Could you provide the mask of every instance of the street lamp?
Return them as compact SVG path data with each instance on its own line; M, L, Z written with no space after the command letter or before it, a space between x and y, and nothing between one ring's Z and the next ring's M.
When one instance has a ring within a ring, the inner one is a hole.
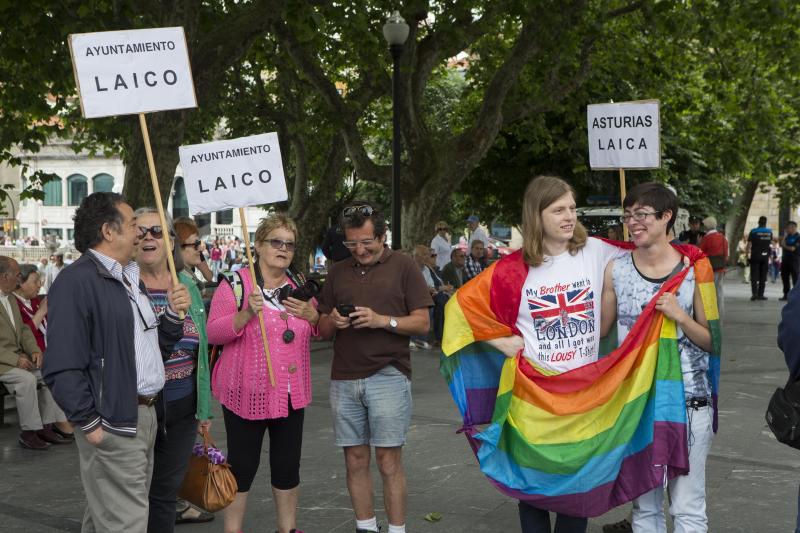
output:
M393 61L392 98L393 106L392 120L393 124L392 147L392 228L392 248L398 251L401 247L401 207L400 184L400 129L398 117L399 112L400 74L400 59L402 55L405 42L409 33L409 26L400 15L399 11L395 11L383 26L383 34L388 44Z

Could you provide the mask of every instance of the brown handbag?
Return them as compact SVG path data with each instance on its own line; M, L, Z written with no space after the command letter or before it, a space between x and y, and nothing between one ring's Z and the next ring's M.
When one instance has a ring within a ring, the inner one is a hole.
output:
M208 447L214 445L205 426L202 431L204 452L202 456L191 455L188 469L179 492L179 497L209 512L216 512L226 507L232 503L237 493L237 484L234 476L230 469L230 465L226 463L218 464L213 464L208 456Z

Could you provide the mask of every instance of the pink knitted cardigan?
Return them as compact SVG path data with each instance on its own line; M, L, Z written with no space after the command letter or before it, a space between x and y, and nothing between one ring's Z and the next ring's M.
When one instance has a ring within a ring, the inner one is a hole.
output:
M276 387L270 385L263 344L257 317L252 318L238 333L233 328L234 315L238 312L232 288L228 283L221 282L213 297L207 325L208 341L213 344L223 345L222 354L216 364L212 376L212 391L215 398L228 409L243 418L253 420L288 417L288 400L290 387L292 407L298 410L311 402L310 362L310 338L316 330L306 321L289 315L288 325L296 333L292 343L283 343L282 336L286 325L279 312L268 305L264 305L264 316L272 367L275 377ZM249 275L244 271L242 276L244 296L250 294L253 286Z

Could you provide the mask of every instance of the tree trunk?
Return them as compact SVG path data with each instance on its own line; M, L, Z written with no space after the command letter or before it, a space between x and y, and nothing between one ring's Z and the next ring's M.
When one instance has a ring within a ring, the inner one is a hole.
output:
M727 216L726 233L726 237L729 243L732 264L736 264L738 260L737 246L745 230L746 220L754 197L759 185L759 181L750 180L744 183L742 193L735 200L729 211Z
M440 175L432 175L421 189L412 191L409 195L404 195L404 205L402 223L402 247L408 249L419 244L428 246L435 233L434 229L437 221L446 218L446 212L451 206L451 194L455 189L449 185L449 181Z
M147 114L146 119L162 201L166 211L179 158L178 150L183 138L190 111L182 110ZM138 116L131 126L133 131L125 153L127 154L124 187L123 192L128 202L134 209L145 206L155 207L155 203L143 138L139 123Z

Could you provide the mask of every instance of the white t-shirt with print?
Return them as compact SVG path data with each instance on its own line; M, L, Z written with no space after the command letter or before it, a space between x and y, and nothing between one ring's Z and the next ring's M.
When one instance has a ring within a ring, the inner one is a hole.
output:
M600 300L602 292L605 266L612 260L630 252L590 237L585 245L575 256L566 252L557 256L546 256L543 264L538 267L529 267L528 274L522 290L522 296L516 325L522 334L525 342L525 355L535 367L548 374L562 373L596 361L598 357L600 334Z

